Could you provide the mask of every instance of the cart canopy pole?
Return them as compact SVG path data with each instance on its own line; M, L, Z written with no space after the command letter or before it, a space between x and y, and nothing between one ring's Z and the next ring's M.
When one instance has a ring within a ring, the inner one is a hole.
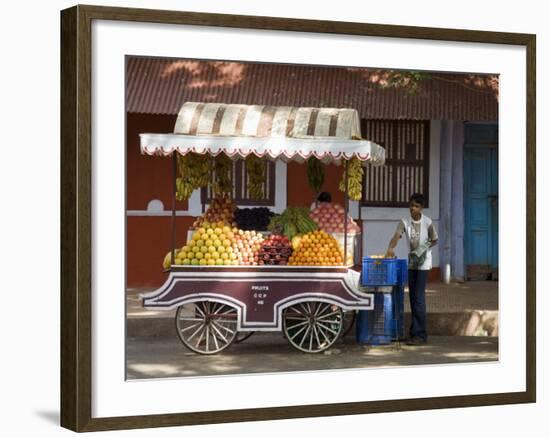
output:
M173 175L172 186L172 204L171 227L171 266L175 264L175 257L176 233L176 200L177 186L176 182L177 174L177 153L173 153L172 158L172 170Z
M348 173L349 160L345 160L345 166L344 170L345 174L345 183L344 202L345 206L344 221L344 256L343 265L346 266L347 264L347 238L348 224L349 202L348 190L349 186L349 171Z
M358 211L358 219L360 227L360 233L359 246L360 248L359 253L360 257L359 258L359 262L362 263L363 255L363 229L362 208L362 199L359 200Z

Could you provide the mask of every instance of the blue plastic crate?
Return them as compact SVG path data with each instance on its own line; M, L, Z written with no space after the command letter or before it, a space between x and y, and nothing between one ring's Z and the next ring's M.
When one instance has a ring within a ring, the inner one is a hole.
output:
M356 322L356 340L359 344L380 345L389 344L393 341L403 338L404 325L404 298L403 287L392 287L392 293L374 292L374 306L373 310L364 310L358 311L358 316Z
M408 275L408 264L406 259L398 259L398 261L397 285L399 286L403 286L407 283Z
M374 294L374 306L373 310L363 310L358 312L358 316L356 322L356 339L359 344L364 344L379 345L391 343L396 330L394 314L394 300L392 294L388 293L377 293Z
M362 265L361 284L364 286L390 286L397 285L398 281L398 260L396 259L373 258L364 256Z

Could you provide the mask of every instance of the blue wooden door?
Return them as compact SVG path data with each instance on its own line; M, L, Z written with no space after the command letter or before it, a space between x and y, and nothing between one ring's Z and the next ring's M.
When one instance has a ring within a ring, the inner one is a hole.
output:
M491 232L492 247L491 258L491 267L493 272L497 272L497 279L498 277L498 242L499 238L498 227L498 157L498 149L493 148L491 151L491 188L490 201L492 225Z
M466 274L469 279L485 279L498 269L498 180L497 149L490 147L466 147L464 153L464 191L465 225L465 254Z

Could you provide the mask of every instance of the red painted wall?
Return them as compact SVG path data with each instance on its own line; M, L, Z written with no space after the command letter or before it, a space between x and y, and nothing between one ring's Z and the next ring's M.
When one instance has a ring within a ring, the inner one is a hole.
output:
M308 185L306 165L294 162L289 162L287 169L287 202L289 206L305 206L309 207L314 199L315 194ZM332 193L332 201L343 205L344 199L343 193L337 188L343 172L343 166L327 165L325 168L325 182L322 190Z
M172 159L167 157L142 155L140 151L139 133L169 133L173 131L176 116L158 115L128 114L127 119L127 210L146 210L148 202L153 199L158 199L162 201L165 209L171 209L172 201L170 188L172 183ZM177 209L187 209L187 202L178 202Z
M139 133L162 133L173 132L176 116L162 116L135 114L127 114L127 187L127 210L145 211L150 200L158 199L163 202L165 210L171 210L172 202L171 194L172 174L172 162L170 158L142 155L139 146ZM165 275L162 271L162 262L166 253L170 251L171 239L171 217L127 216L127 286L131 288L156 287L164 283ZM184 217L177 217L177 239L179 246L184 244L187 229L192 222L192 218ZM182 210L187 209L187 202L177 202L177 209Z
M171 217L127 217L127 288L141 288L158 287L165 281L167 273L163 273L162 263L166 254L170 251L171 241ZM176 217L176 248L184 245L186 241L187 230L194 219L190 217Z

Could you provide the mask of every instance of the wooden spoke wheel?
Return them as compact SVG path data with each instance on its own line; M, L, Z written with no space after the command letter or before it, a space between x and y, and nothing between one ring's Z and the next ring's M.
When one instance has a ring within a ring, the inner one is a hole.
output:
M343 313L341 308L335 305L327 303L315 301L309 301L296 304L286 309L283 315L283 327L284 333L288 341L296 348L301 351L308 353L318 353L330 348L339 337L341 333L343 325Z
M194 304L180 306L176 313L176 327L179 338L188 349L200 354L214 354L219 352L230 346L237 336L237 310L233 307L221 303L206 300L199 301Z

